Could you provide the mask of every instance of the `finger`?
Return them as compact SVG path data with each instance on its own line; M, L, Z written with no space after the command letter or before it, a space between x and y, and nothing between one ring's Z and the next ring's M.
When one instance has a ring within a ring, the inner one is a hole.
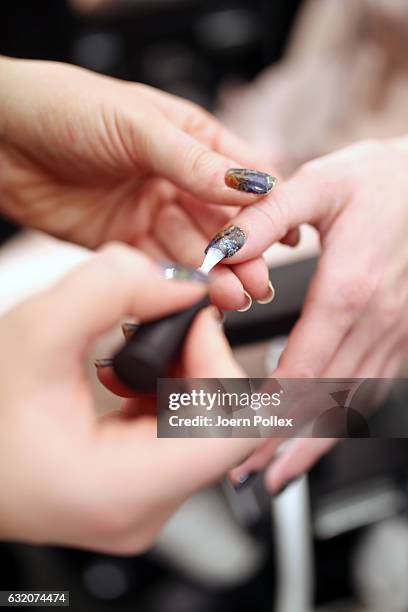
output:
M193 267L197 267L201 265L207 241L206 237L191 217L186 214L176 203L167 203L158 214L154 230L154 236L158 243L170 254L171 258L185 265Z
M211 301L222 310L237 310L248 308L248 303L252 301L251 297L246 293L242 283L238 277L232 271L225 267L219 267L210 273L211 278L210 293Z
M339 441L333 438L313 439L297 439L292 441L282 455L278 455L265 474L265 485L270 492L275 493L281 489L289 481L305 473L325 454ZM374 347L367 359L352 374L357 378L388 378L397 375L403 358L406 353L406 346L402 350L398 343L398 338L396 334L381 351Z
M186 265L196 268L201 265L204 252L208 239L184 210L175 204L168 204L160 211L154 231L155 238L169 254L171 258ZM242 284L232 271L224 267L220 267L211 273L210 299L219 307L226 310L243 308L246 304L248 299L244 292ZM173 236L177 236L176 241Z
M144 320L153 318L173 312L190 305L199 299L208 289L207 284L196 282L174 280L170 282L166 280L160 267L138 251L123 245L114 245L104 249L65 277L54 287L43 294L39 302L39 306L49 319L50 338L55 337L61 344L65 342L82 350L99 335L106 331L126 315ZM57 322L64 320L63 327ZM58 329L53 330L53 321Z
M283 244L291 247L295 247L299 244L301 236L300 229L301 228L294 228L290 230L287 233L280 241Z
M269 173L270 168L265 166L265 159L255 152L251 146L222 125L215 117L196 104L166 92L159 91L149 86L143 86L143 92L167 118L177 125L181 129L189 134L199 141L222 155L236 159L241 164L246 167L256 167Z
M185 212L184 219L192 219L192 223L198 227L204 236L205 246L221 226L226 224L231 216L228 208L209 205L198 206L195 199L183 196L180 200L180 204ZM261 256L250 261L231 267L233 271L241 282L245 290L253 299L262 300L270 296L269 277L269 272L265 262ZM246 305L241 291L238 296L239 285L235 282L230 281L227 293L221 286L221 278L225 281L226 275L221 273L224 267L217 265L214 285L211 291L211 295L219 307L225 309L240 309ZM169 233L165 231L162 240L169 241ZM197 266L201 264L200 259L193 259ZM237 299L233 298L232 291L237 291ZM166 227L168 220L162 226ZM174 211L174 215L180 214ZM181 256L178 252L177 257Z
M278 184L268 196L241 211L229 223L242 229L246 235L246 243L227 263L236 263L250 259L264 252L268 247L284 238L292 230L305 223L318 227L323 220L327 223L334 217L341 206L348 200L350 188L347 181L340 176L333 179L330 174L326 175L324 167L310 170L309 166L301 170L285 183Z
M141 394L123 384L117 377L112 367L112 359L99 359L95 361L97 376L102 385L111 392L117 396L129 399L130 401L124 403L121 408L122 412L126 411L126 414L137 411L138 413L153 414L152 410L148 411L141 409L141 405L149 404L149 406L156 406L155 399L155 394L149 395L145 394ZM180 364L176 363L170 368L170 376L177 378L182 376ZM125 325L131 327L130 337L137 331L138 325L128 323ZM123 325L121 326L127 342L129 339Z
M304 306L299 319L291 333L288 342L279 362L279 377L316 377L323 374L349 332L361 317L374 294L376 283L366 271L368 269L363 257L356 261L351 253L343 253L341 257L341 266L339 266L339 257L337 252L328 249L320 260L316 274L307 293Z
M115 473L117 478L109 480L109 492L113 494L112 487L118 487L121 492L127 491L129 495L129 504L134 510L135 496L141 491L148 500L151 489L158 489L161 499L173 499L181 494L186 494L203 486L222 476L228 468L240 461L257 446L260 440L246 439L179 439L175 445L173 440L157 438L155 426L150 420L140 419L132 423L106 422L101 432L101 451L108 456L111 473ZM203 378L221 377L228 378L242 377L244 373L235 361L228 343L224 335L214 312L214 308L210 307L200 312L193 324L183 350L182 360L186 377ZM138 487L134 487L135 472L139 474ZM105 465L106 461L100 460L95 463ZM133 452L138 448L138 453Z
M185 193L180 192L178 196L177 202L195 222L209 239L213 237L219 230L222 227L229 224L230 219L236 215L240 209L229 206L225 206L213 204L206 202L204 203L197 198Z
M285 439L280 438L273 438L262 442L254 452L243 462L230 471L229 476L232 483L238 483L252 473L262 470L267 466L274 457L279 446Z
M155 130L144 129L142 135L138 134L133 143L134 148L137 143L144 142L143 151L137 150L135 154L148 170L171 181L180 188L189 192L205 202L210 201L217 204L240 206L252 204L264 196L229 188L224 181L227 170L240 166L236 159L226 157L214 151L178 128L163 118L155 117Z
M201 312L195 319L187 339L183 352L182 361L186 377L203 378L238 378L245 377L245 374L234 358L231 348L223 332L220 322L218 312L214 307L210 307Z
M258 257L251 260L230 267L240 280L244 288L251 296L254 300L262 300L264 304L272 300L274 296L274 290L271 289L269 285L269 270L263 257Z
M386 378L396 375L406 353L407 345L406 339L401 334L401 330L397 327L394 331L387 336L379 339L376 344L372 345L366 352L363 359L359 362L357 367L354 371L354 376L358 378Z
M407 301L406 295L396 297L394 290L391 286L390 289L383 288L374 295L364 312L364 314L347 335L327 368L326 376L330 377L339 376L347 376L360 370L365 362L365 376L372 376L367 368L370 363L375 367L376 359L380 358L388 350L388 346L396 344L401 337L401 331L404 327L403 319L406 311ZM398 283L403 287L404 283ZM403 294L408 293L404 289Z
M147 236L143 236L137 243L135 246L151 257L153 259L159 262L171 261L171 258L168 252L155 240L151 237Z
M326 453L336 444L337 440L332 438L317 439L317 438L304 439L298 439L292 440L283 453L276 457L274 461L267 470L265 474L265 485L268 491L273 494L277 494L288 482L302 475L312 467L322 455Z
M133 390L129 388L119 381L114 372L112 367L105 365L99 365L96 361L97 376L102 385L106 387L109 391L116 395L120 397L127 398L132 398L137 397L137 393Z

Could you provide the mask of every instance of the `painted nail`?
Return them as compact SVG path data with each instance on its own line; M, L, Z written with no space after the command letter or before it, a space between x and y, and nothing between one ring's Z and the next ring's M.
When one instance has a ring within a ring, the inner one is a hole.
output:
M133 323L123 323L121 327L123 335L124 335L126 341L129 341L138 327L138 325Z
M208 284L209 280L208 276L204 273L193 268L182 266L176 263L172 262L163 262L160 266L166 279L187 280L194 282L200 282L198 283Z
M241 191L261 195L268 194L276 184L277 180L276 178L266 173L248 169L230 168L225 175L225 182L228 187Z
M252 304L252 298L249 294L249 293L244 290L244 293L247 298L247 304L243 307L239 309L237 309L237 312L241 312L242 313L247 311L251 308Z
M220 250L226 258L231 257L240 250L246 241L246 235L238 226L231 225L215 235L205 249L205 253L207 253L209 249L213 247Z
M106 358L104 359L98 359L94 361L94 364L97 369L101 368L110 367L112 366L113 360L111 359Z
M268 294L265 298L257 300L257 303L263 305L270 304L268 303L272 302L275 297L275 290L270 280L268 284L269 289Z
M256 472L249 472L251 473L246 473L241 475L236 483L233 484L235 491L241 491L241 490L252 482L257 474Z

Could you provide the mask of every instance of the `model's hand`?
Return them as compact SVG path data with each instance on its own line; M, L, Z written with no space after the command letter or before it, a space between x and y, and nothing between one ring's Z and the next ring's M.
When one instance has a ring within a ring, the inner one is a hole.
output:
M207 242L241 207L257 200L257 196L228 188L224 182L224 173L231 167L257 167L258 163L243 144L207 113L195 105L146 86L104 77L76 67L55 63L0 58L0 90L8 94L0 97L0 211L16 221L93 248L114 239L134 245L158 259L176 260L185 265L200 265ZM263 299L268 293L267 269L259 256L255 261L235 268L233 273L225 267L218 272L220 279L212 285L213 298L223 308L242 308L247 301L243 287L256 299Z
M265 200L242 212L234 222L248 233L248 241L233 261L241 261L252 257L292 229L303 223L313 224L320 234L322 248L317 271L310 286L300 318L291 334L274 377L391 377L397 374L408 347L408 145L406 138L392 141L361 143L334 154L308 163L286 184L277 189ZM272 490L278 490L283 482L310 465L329 446L327 441L298 440L294 443L289 456L284 454L272 464L267 474L267 483ZM270 441L233 474L264 467L275 452L276 442Z
M125 246L114 246L97 255L65 278L56 286L22 304L0 320L0 333L3 356L0 377L1 414L0 443L2 454L0 477L2 492L0 503L0 537L44 544L54 543L121 553L134 553L148 546L165 520L190 493L216 479L254 448L254 440L190 439L156 439L156 418L149 416L142 400L133 402L133 411L117 411L97 418L85 369L86 355L95 338L127 315L145 319L159 316L192 304L208 290L208 285L186 281L166 281L159 267L142 254ZM200 313L189 334L181 366L183 375L191 377L241 376L220 327L216 308L212 306Z

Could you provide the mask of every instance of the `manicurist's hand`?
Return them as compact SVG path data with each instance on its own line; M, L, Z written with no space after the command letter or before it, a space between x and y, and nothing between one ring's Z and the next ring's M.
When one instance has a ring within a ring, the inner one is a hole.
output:
M0 96L0 212L20 223L93 248L114 239L134 245L158 259L176 260L185 265L200 266L208 240L238 212L238 208L257 201L260 196L230 188L224 182L225 172L232 167L257 167L258 161L239 140L222 127L215 119L196 105L146 86L104 77L76 67L57 63L0 58L0 91L7 94ZM221 308L241 308L247 304L244 288L256 299L264 299L269 293L267 269L260 256L250 262L230 269L223 267L217 271L218 278L212 286L212 297Z
M313 224L319 232L321 240L321 252L316 273L310 286L300 318L291 334L274 377L391 377L396 375L407 352L408 342L408 140L402 138L383 142L370 142L358 144L323 158L307 163L286 184L276 188L268 198L241 212L234 222L246 232L248 237L245 245L232 261L243 261L254 256L292 229L303 223ZM288 480L310 466L332 443L326 440L297 440L289 450L271 464L266 479L269 489L276 491ZM275 453L277 441L269 441L232 474L234 478L245 472L265 467Z
M0 333L3 357L0 372L1 451L0 478L2 493L0 501L0 538L39 543L54 543L96 549L116 553L131 553L147 548L165 520L191 492L219 478L254 448L254 440L190 439L156 439L156 418L148 415L143 400L133 400L126 410L97 417L85 368L86 356L96 337L127 315L145 319L160 316L194 303L208 291L207 284L185 280L166 280L161 269L144 255L126 246L111 246L68 275L54 287L30 299L0 319ZM182 375L193 377L243 376L235 362L220 327L217 308L211 306L199 314L188 337L181 365Z

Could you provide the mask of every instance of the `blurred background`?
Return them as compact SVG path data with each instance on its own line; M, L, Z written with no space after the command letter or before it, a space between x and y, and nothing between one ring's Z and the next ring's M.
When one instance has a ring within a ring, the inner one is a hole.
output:
M256 146L282 175L288 175L306 160L362 138L392 136L408 132L408 67L407 62L408 6L405 0L166 0L3 0L0 7L0 53L10 56L64 61L120 78L143 82L193 100L217 114L229 127ZM194 496L170 521L151 552L127 559L78 551L9 544L0 546L0 589L70 589L72 610L132 610L140 612L211 612L408 611L408 536L407 505L408 447L405 440L359 440L345 440L318 463L309 476L292 484L272 501L263 490L262 475L238 493L225 483ZM244 314L232 313L227 317L226 331L238 358L251 376L263 376L273 370L296 318L313 271L318 247L314 232L305 230L300 246L293 251L278 244L267 253L272 277L279 290L277 301ZM0 312L47 284L88 255L83 249L16 227L0 219ZM387 405L387 410L407 405L404 387ZM116 401L95 385L95 397L108 408ZM99 355L107 355L112 337L98 348Z

